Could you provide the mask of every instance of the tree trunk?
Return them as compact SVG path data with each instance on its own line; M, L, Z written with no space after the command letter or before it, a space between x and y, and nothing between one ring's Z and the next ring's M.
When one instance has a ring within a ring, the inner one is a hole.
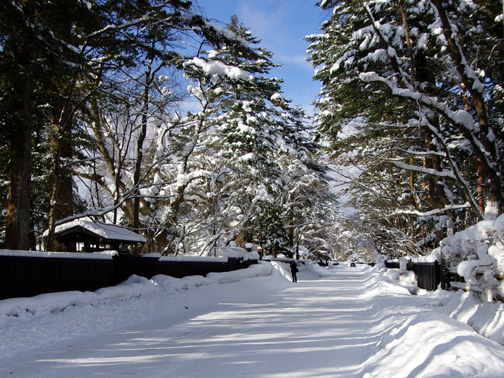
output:
M139 188L141 176L141 172L144 161L144 153L143 153L145 138L146 140L148 118L150 85L152 85L151 68L152 60L151 60L145 73L145 78L143 98L143 106L142 110L140 134L138 135L135 168L133 176L133 186L134 184L136 194L133 200L133 229L138 232L141 227L140 216L140 192ZM137 251L137 246L133 247L135 254Z
M50 238L48 238L47 247L47 251L64 251L64 245L57 242L54 238L54 233L55 223L58 221L73 215L73 183L71 171L68 167L61 167L61 162L58 162L58 166L55 172L58 175L55 175L53 186L53 192L51 196L51 207L49 219L50 224L49 229L53 232L50 232ZM70 159L72 156L72 148L69 141L63 141L61 148L61 157ZM69 248L72 250L75 248Z
M5 243L5 249L15 249L28 250L30 245L30 237L31 225L30 221L31 199L31 139L33 127L33 83L24 73L17 73L20 75L13 79L13 89L14 107L11 111L18 116L9 129L8 137L10 144L10 182L7 209ZM20 35L18 39L18 48L12 53L20 71L28 70L32 60L33 42L28 35ZM35 13L35 2L27 0L24 5L24 11L27 18L31 18Z
M496 143L496 139L488 136L495 134L489 132L490 128L484 95L477 87L473 85L477 79L470 75L469 65L466 60L463 54L464 52L463 48L455 37L456 33L452 29L452 25L448 17L443 1L439 0L430 0L437 9L443 26L443 32L448 44L450 53L456 65L461 81L461 85L468 90L472 98L472 103L477 114L479 123L478 142L473 141L472 134L464 128L461 130L474 147L475 154L479 160L482 170L480 177L486 177L489 181L489 202L496 204L492 207L500 213L502 209L503 199L502 188L501 173L498 167L498 156ZM480 149L479 143L485 148Z
M5 248L13 250L29 250L30 242L30 233L31 229L30 224L31 196L31 128L27 127L21 127L15 132L10 133L11 153L10 180L9 195L7 210ZM29 113L27 104L25 114Z
M478 173L478 177L477 181L478 181L477 195L478 205L482 213L484 213L485 209L484 208L484 196L483 191L484 179L483 166L477 156L474 156L477 168Z
M49 234L47 239L46 248L49 251L65 251L65 246L54 239L54 233L56 222L73 215L73 183L71 169L67 165L73 155L71 139L72 120L69 115L68 106L65 106L65 101L61 99L55 106L52 117L52 130L50 144L54 160L53 175L53 180L49 218ZM75 250L75 248L70 247L69 250Z

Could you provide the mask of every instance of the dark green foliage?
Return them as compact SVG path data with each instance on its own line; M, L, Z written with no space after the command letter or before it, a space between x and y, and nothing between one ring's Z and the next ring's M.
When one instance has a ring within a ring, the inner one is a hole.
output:
M483 215L482 203L497 204L487 211L494 216L501 211L500 167L495 169L502 149L501 134L501 102L502 44L502 24L492 21L503 11L496 2L477 1L474 8L461 0L452 2L396 0L377 2L348 0L344 1L321 1L320 5L326 9L333 8L333 16L322 25L324 34L306 37L311 42L310 59L318 70L315 76L323 85L317 105L320 110L318 117L320 132L330 140L333 157L347 169L351 168L358 173L350 177L345 193L359 210L363 219L376 225L376 230L389 228L391 240L411 240L411 245L420 250L434 239L440 240L449 232L463 228ZM480 130L451 116L463 113L467 109ZM483 85L465 86L461 83L474 83L476 76ZM442 22L440 14L449 18L450 23ZM457 51L464 53L465 63L457 55ZM457 35L447 29L455 24ZM480 188L483 194L481 198L474 198ZM472 214L466 210L467 204L471 206ZM377 213L373 210L377 205L381 206ZM488 103L482 104L482 95Z

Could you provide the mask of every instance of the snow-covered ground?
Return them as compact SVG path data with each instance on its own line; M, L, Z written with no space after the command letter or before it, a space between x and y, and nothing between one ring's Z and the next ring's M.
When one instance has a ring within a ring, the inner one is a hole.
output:
M502 377L504 369L504 347L496 342L481 336L470 327L450 317L465 313L466 319L478 320L477 311L466 312L462 295L440 291L410 295L410 278L403 282L395 273L360 265L355 268L343 266L326 269L313 265L301 266L298 284L288 281L288 265L281 263L263 263L241 271L180 279L158 276L151 280L134 277L124 284L92 293L69 292L43 295L32 298L0 300L0 377L117 377L121 376L156 377L360 377L404 378L421 377Z

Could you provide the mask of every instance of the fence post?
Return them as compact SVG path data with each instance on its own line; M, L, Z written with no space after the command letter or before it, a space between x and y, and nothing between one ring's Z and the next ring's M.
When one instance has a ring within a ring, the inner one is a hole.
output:
M408 269L408 260L405 258L403 257L399 259L399 267L401 271L407 271Z

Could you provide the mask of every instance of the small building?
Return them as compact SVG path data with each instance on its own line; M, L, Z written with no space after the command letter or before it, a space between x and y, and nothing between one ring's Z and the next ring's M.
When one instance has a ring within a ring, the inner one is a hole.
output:
M60 243L65 245L65 250L69 252L94 252L108 250L116 250L120 252L129 252L128 246L139 245L145 244L148 241L142 236L121 226L94 221L88 218L83 218L60 224L55 227L55 239ZM47 232L43 235L47 237Z

